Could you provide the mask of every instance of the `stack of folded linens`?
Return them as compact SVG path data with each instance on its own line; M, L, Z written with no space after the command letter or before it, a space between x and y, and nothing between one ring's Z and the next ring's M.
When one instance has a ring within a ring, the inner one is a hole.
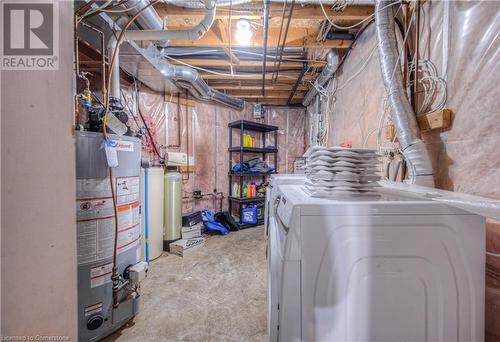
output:
M341 147L321 147L317 146L308 150L305 156L307 157L307 180L305 184L306 191L313 197L323 197L328 198L358 196L379 196L375 188L379 185L376 181L380 180L380 155L378 155L376 150L370 149L345 148Z

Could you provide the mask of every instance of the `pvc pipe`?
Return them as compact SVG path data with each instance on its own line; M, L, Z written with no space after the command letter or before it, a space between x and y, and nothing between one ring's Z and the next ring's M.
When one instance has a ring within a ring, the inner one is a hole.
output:
M189 29L185 30L133 30L125 32L125 39L136 41L153 40L151 41L180 40L198 40L209 30L215 20L216 10L216 6L213 0L206 0L204 4L206 11L205 16L200 23Z
M112 35L109 39L107 47L108 51L108 55L110 60L116 48L117 57L116 55L116 60L113 66L113 70L109 70L112 74L111 86L109 90L110 92L110 96L120 99L121 98L120 85L120 77L119 54L119 46L117 43L117 39Z

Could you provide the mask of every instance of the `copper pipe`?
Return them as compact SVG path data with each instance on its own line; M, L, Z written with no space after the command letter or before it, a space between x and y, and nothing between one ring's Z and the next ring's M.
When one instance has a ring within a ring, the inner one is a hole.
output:
M78 19L76 13L73 17L74 41L75 66L75 79L78 80L79 78L79 63L80 65L79 59L78 38L77 34L78 26ZM76 129L76 128L79 123L80 118L79 117L78 94L78 89L76 86L74 97L75 95L74 108L74 123L73 128Z
M111 278L113 283L113 307L118 307L120 303L118 296L119 288L119 277L117 263L118 226L118 212L116 198L114 192L114 182L112 176L112 168L109 166L109 181L111 186L114 217L114 238L113 263L112 274ZM117 56L118 48L124 38L125 33L133 22L141 15L141 13L160 0L154 0L141 9L126 23L117 39L116 47L113 53L110 57L110 73L107 82L107 88L109 88L111 83L113 67L117 60ZM104 97L104 115L108 115L109 107L109 92ZM103 139L108 142L108 137L105 124L103 124Z
M79 16L83 11L85 11L91 7L96 1L97 0L92 0L82 6L75 12L75 16Z

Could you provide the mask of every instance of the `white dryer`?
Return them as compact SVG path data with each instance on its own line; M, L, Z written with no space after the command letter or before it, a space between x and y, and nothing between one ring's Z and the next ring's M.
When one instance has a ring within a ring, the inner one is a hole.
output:
M270 273L279 275L270 278L270 286L276 286L279 290L270 300L279 312L271 317L270 330L278 333L269 337L273 341L326 341L330 342L367 341L393 342L408 341L484 341L484 303L485 227L484 218L435 202L401 198L382 197L378 199L346 201L312 198L299 185L281 185L275 218L270 221L270 236L276 236L277 243L270 245L270 254L282 258L270 264Z
M275 226L274 219L275 209L281 197L279 187L282 185L303 185L307 177L303 174L281 174L277 175L271 175L266 193L265 211L266 215L265 220L265 233L267 240L268 278L267 277L268 287L268 335L271 340L276 341L278 332L276 324L270 323L278 320L278 297L279 293L278 284L279 273L281 269L276 263L281 262L282 258L279 254L284 237L277 229L270 229L270 226Z

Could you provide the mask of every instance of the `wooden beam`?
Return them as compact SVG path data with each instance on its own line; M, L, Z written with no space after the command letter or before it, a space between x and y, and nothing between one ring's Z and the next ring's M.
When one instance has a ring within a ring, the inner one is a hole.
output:
M177 94L165 94L164 99L165 103L166 102L177 104L179 99L180 104L183 106L187 104L187 106L194 107L195 105L195 101L191 99L187 99L187 101L186 103L186 98L183 96L178 97Z
M259 103L269 105L278 105L282 106L287 105L287 99L267 98L262 98L258 99L252 98L245 98L243 99L247 102L254 103Z
M235 74L234 76L230 75L221 75L210 73L201 72L200 74L204 80L239 80L243 81L250 80L262 80L262 75L257 73L249 75L241 74ZM280 82L289 80L287 81L293 82L297 79L300 73L299 72L293 73L287 72L285 73L280 73L278 78ZM317 76L308 74L304 76L304 81L314 80ZM266 73L266 80L272 80L272 77L271 73Z
M318 28L290 28L287 36L286 47L324 47L342 49L346 49L350 47L352 42L349 40L329 40L319 43L314 40L318 33ZM170 46L198 47L213 48L227 47L230 45L226 42L222 42L217 36L212 29L205 34L200 40L172 40ZM246 43L241 43L235 38L231 46L235 49L245 47L263 47L263 36L262 27L253 31L253 36L250 42ZM279 31L279 27L274 28L269 28L268 43L268 50L275 50L278 43ZM233 37L236 37L236 32L233 30Z
M227 92L227 94L238 97L251 98L262 98L261 92L259 91L247 90L232 90ZM279 98L288 99L290 95L290 91L280 91L268 90L270 91L266 91L265 98ZM306 95L302 92L302 96ZM298 94L297 97L299 97Z
M437 129L446 129L451 127L452 118L452 114L451 110L447 109L442 109L427 114L418 116L417 119L421 132L424 132Z
M160 17L166 16L169 20L182 19L192 21L192 23L199 22L205 15L204 9L190 9L176 6L160 2L154 5L154 6ZM361 20L372 14L374 7L370 5L356 6L348 6L344 11L335 11L329 6L324 5L324 8L329 18L337 20ZM233 6L232 19L236 20L243 18L250 20L261 20L263 10L262 3L258 2L253 3ZM294 10L293 19L313 19L320 20L325 19L324 15L319 5L305 5L303 6L297 6ZM270 3L270 18L281 18L282 4L278 3ZM218 7L216 13L216 19L229 19L229 11L228 7Z
M220 19L216 19L213 25L212 29L214 33L222 44L222 48L231 61L230 65L234 66L234 64L240 64L240 62L236 55L232 52L229 46L229 34L227 29L228 23Z
M239 85L217 84L210 84L211 87L215 89L222 90L261 90L262 86L257 84L253 85L245 85L237 86ZM293 87L293 86L292 82L288 85L266 85L265 88L267 90L287 91L291 91ZM298 89L300 91L304 91L308 90L308 86L299 86Z

